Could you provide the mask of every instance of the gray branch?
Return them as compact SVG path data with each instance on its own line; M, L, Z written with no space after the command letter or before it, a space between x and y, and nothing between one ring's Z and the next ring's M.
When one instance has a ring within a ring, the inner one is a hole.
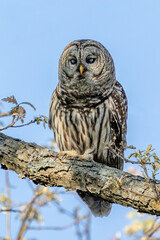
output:
M77 157L62 155L47 148L39 146L34 143L29 143L16 139L10 137L0 133L0 162L3 168L6 168L15 172L22 178L28 178L33 181L44 186L62 186L67 190L79 190L89 192L106 200L112 203L116 203L125 206L134 208L141 212L159 216L160 214L160 199L158 199L154 189L156 188L157 192L160 193L160 185L146 182L145 179L139 176L135 176L123 171L105 166L105 165Z

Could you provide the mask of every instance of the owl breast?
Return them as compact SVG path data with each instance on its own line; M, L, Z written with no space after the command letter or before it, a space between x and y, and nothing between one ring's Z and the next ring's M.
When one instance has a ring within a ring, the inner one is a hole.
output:
M52 113L54 113L52 117L52 123L56 142L57 142L60 151L67 151L74 150L78 154L82 155L88 152L92 153L94 161L104 163L110 166L120 168L119 163L113 156L107 148L107 145L113 140L114 134L112 127L112 118L113 120L112 111L113 107L114 109L114 104L111 96L106 99L106 100L95 107L82 109L76 108L71 108L65 107L58 101L56 101L56 97L52 109Z

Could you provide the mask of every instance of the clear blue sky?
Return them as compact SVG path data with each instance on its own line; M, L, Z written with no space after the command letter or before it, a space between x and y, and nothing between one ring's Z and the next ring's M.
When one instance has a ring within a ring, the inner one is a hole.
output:
M65 46L70 42L77 39L89 38L100 41L110 52L115 62L117 80L122 84L127 94L129 107L128 120L128 132L127 136L128 144L132 144L143 150L151 142L159 154L160 130L160 102L159 98L160 90L160 81L159 77L160 61L160 0L96 0L83 0L79 1L71 0L0 0L0 82L1 88L0 99L14 94L18 102L27 101L31 102L37 109L36 113L27 108L30 112L29 117L41 114L48 116L48 110L51 95L58 82L58 60ZM120 206L113 206L112 212L108 218L92 218L92 240L108 240L117 232L122 231L124 226L127 223L126 214L131 210ZM45 130L40 126L34 126L17 129L10 129L4 132L5 134L42 145L47 145L53 136L52 132L48 128ZM75 240L74 228L61 232L31 232L25 237L29 236L40 240L47 239L46 235L53 234L55 239L70 239ZM22 192L27 184L15 174L11 174L11 180L14 187L18 186L16 191L18 199L21 198ZM60 217L54 209L48 209L45 214L47 217L49 225L57 225L56 218L61 225L65 221ZM73 205L81 205L77 198L69 195L64 198L64 205L71 209ZM3 234L4 216L0 215L0 236ZM4 179L4 175L1 171L0 178L0 192L4 189L3 183ZM27 190L25 198L28 199ZM3 111L7 110L4 105ZM15 232L13 229L13 236Z

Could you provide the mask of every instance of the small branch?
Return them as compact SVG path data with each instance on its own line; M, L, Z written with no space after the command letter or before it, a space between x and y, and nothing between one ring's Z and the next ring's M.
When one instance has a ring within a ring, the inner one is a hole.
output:
M22 210L9 209L0 209L0 212L11 212L20 213L21 211Z
M7 128L11 127L15 126L13 125L19 120L18 116L15 120L15 116L13 116L12 122L7 126L3 128L0 129L0 131L6 130Z
M35 119L36 120L31 120L30 122L23 124L15 126L15 124L19 119L19 118L18 116L15 120L15 116L14 116L12 121L9 125L5 127L0 129L0 131L2 131L7 129L11 127L13 127L14 128L27 126L38 121Z
M35 193L33 197L30 202L28 202L24 210L23 211L23 212L27 211L26 212L22 219L20 229L18 233L17 240L21 240L24 234L28 229L29 227L29 223L33 220L29 218L29 216L32 210L33 205L36 200L40 194L40 193L35 190Z
M37 120L31 120L30 122L23 124L15 126L11 126L14 128L22 127L27 126L33 123L37 122Z
M141 239L141 240L150 239L148 240L152 239L149 237L153 237L152 236L160 227L160 223L155 223L155 224L152 228L151 226L151 230L150 228L149 230Z
M7 212L6 226L7 230L6 228L7 235L7 239L10 239L10 211ZM9 179L9 175L8 170L5 175L6 181L7 196L8 200L10 201L10 192ZM10 207L10 204L8 201L7 207L11 208Z
M73 222L67 225L61 227L57 226L58 227L50 226L46 227L48 226L45 227L29 227L28 230L39 230L37 231L42 230L56 230L60 231L61 230L65 230L73 226L81 221L84 217L85 216L77 218L73 221Z
M21 178L28 178L38 184L45 186L62 186L68 190L80 190L85 192L89 192L110 202L132 207L141 212L159 216L160 214L160 198L157 199L153 190L154 183L158 194L160 191L160 184L145 181L145 178L138 176L134 176L126 172L117 169L111 168L105 165L77 157L62 155L44 147L41 147L33 143L27 143L23 141L9 137L3 134L0 134L0 163L9 169L14 171L19 174ZM115 183L118 179L123 180L120 187L116 186Z
M4 113L0 113L0 117L3 117L8 116L13 114L11 112L8 112Z
M45 123L46 124L48 120L47 117L43 116L43 115L39 117L37 117L33 120L32 120L27 123L22 124L18 125L15 126L15 124L20 118L18 115L16 119L15 120L15 115L14 115L11 123L7 126L3 128L0 128L0 132L1 131L5 130L11 127L14 128L22 127L27 126L34 123L40 124L40 120L41 121L43 122L43 126L45 127Z

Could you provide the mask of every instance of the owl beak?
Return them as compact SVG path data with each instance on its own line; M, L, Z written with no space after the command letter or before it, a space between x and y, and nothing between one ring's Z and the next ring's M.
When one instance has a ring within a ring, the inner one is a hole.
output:
M79 69L81 76L83 74L84 68L82 65L80 65Z

